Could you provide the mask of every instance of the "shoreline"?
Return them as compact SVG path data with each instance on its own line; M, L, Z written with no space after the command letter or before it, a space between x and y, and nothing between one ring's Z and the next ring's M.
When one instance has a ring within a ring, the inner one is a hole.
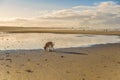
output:
M90 48L95 47L106 46L113 45L120 44L120 42L116 42L118 43L111 43L99 44L88 45L79 47L73 47L61 48L55 48L55 50L70 49L73 49L78 48L76 49L81 48ZM4 50L0 50L1 51L43 51L45 50L41 48L39 49L16 49Z

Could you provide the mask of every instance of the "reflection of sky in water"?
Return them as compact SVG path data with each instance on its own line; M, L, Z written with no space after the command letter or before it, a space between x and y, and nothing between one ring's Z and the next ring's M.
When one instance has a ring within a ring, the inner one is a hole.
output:
M36 49L43 48L43 47L45 43L45 42L49 41L53 41L55 44L55 48L60 48L75 47L79 47L91 45L98 44L113 43L120 42L120 40L119 36L112 36L108 35L110 36L100 35L92 35L76 34L60 34L44 33L30 33L26 34L28 33L11 34L7 33L9 34L0 34L0 50L18 49Z

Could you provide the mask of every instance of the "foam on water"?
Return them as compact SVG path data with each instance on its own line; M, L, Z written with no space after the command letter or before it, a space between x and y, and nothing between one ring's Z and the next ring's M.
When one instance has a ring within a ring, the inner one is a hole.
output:
M44 33L16 33L18 34L12 33L3 33L1 34L0 35L0 50L6 50L21 49L42 49L45 43L49 41L53 41L55 44L55 48L61 48L76 47L81 47L93 45L98 44L114 43L119 43L120 41L120 40L119 36L107 35L94 35L78 34L60 34Z

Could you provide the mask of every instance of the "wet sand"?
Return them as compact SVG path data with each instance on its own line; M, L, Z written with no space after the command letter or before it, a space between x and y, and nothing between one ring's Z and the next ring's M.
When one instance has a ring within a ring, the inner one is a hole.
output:
M120 43L116 44L112 44L102 45L98 45L86 48L74 48L58 49L57 48L55 52L47 52L40 50L20 50L4 51L0 51L0 80L120 80Z

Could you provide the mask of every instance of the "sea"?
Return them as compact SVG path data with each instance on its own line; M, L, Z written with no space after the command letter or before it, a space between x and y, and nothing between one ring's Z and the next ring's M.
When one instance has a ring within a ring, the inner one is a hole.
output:
M114 43L120 43L120 36L118 35L100 35L84 34L64 34L48 33L0 33L0 50L24 50L39 49L43 49L44 46L46 42L52 41L55 45L54 47L57 48L64 48L81 47L89 47L93 45L103 44Z

